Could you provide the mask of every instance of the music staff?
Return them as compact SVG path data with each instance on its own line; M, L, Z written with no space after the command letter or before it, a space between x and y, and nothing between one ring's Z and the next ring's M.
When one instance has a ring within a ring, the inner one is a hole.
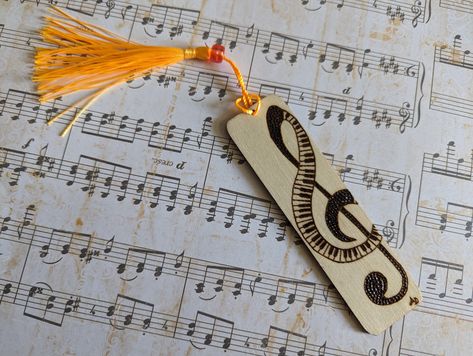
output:
M0 278L0 290L6 290L0 309L6 304L24 307L24 316L32 318L59 327L68 319L78 319L89 322L108 324L119 330L137 331L148 336L162 336L190 342L195 347L199 349L214 347L220 349L254 353L261 356L266 352L296 352L296 354L303 355L302 351L316 353L323 349L326 353L344 353L350 351L330 346L326 342L319 345L309 341L307 336L299 334L274 326L270 326L265 334L251 330L241 329L237 327L233 321L221 317L201 310L196 311L195 316L183 316L157 311L153 303L118 293L114 301L92 298L84 295L80 296L63 291L55 290L45 282L39 282L34 285L7 280ZM19 298L14 301L11 295L18 292Z
M445 197L445 202L443 207L437 204L434 208L422 199L422 191L421 189L417 210L416 221L416 225L438 230L442 233L447 232L463 236L467 239L471 238L473 221L473 207L467 203L460 201L455 201L456 198L451 198ZM424 153L422 168L422 181L431 177L443 178L460 182L464 182L467 184L473 180L473 151L469 158L458 157L456 153L456 148L454 140L447 143L446 154L434 153Z
M129 283L139 279L152 279L157 280L163 276L175 278L183 278L193 283L189 283L194 294L204 301L209 301L229 295L236 303L239 296L248 296L265 300L265 304L275 312L287 311L292 305L300 305L309 310L315 305L347 310L346 305L332 285L299 280L236 266L231 266L171 252L154 250L138 246L133 246L117 241L115 237L111 239L78 232L61 230L36 224L30 224L23 230L20 241L15 231L23 222L5 216L0 234L0 239L20 244L31 245L33 253L44 265L59 264L66 258L74 258L84 264L109 263L116 265L116 277ZM48 254L61 257L51 263L48 259Z
M406 127L414 127L414 109L419 107L420 101L414 105L407 102L397 105L376 103L365 98L361 106L358 98L327 93L307 88L293 88L287 95L287 102L304 107L308 110L308 117L313 120L317 114L317 108L319 101L323 102L326 97L339 98L347 101L347 107L339 114L339 123L345 122L345 118L350 118L354 125L358 125L362 121L371 121L376 128L381 127L381 122L385 123L384 127L398 126L402 134ZM179 78L178 80L189 84L189 95L192 100L202 101L212 94L212 88L216 90L218 99L222 99L228 91L238 92L238 84L234 78L228 80L228 75L223 74L203 72L200 68L192 64L186 64L186 66L178 65L161 70L154 75L159 83L163 75ZM376 68L385 73L402 74L409 78L419 80L420 63L411 61L404 64L391 55L387 61L387 55L379 55L374 52L360 51L358 56L364 58L358 69L361 77L364 70ZM249 90L264 94L275 90L263 90L262 88L278 87L285 92L284 84L280 83L276 86L258 78L252 77L248 87ZM322 66L325 62L332 61L332 67L338 68L341 62L341 53L328 55L326 50L334 45L321 44L322 48L319 57L319 62L323 57ZM347 70L351 71L356 65L356 60L350 60L346 62ZM194 99L197 92L197 86L203 86L202 94ZM376 57L371 63L367 55ZM324 119L330 118L329 114L325 114ZM345 48L351 53L356 50ZM33 51L33 46L27 48ZM316 50L315 46L310 50ZM417 116L421 115L418 110ZM166 74L161 74L163 70ZM185 74L181 75L184 70Z
M81 132L102 137L130 143L136 140L148 141L148 146L160 148L170 151L177 152L187 149L217 155L231 163L234 158L239 163L244 163L244 158L233 143L228 141L228 138L211 136L208 132L208 126L209 120L206 120L200 134L193 133L191 129L182 129L172 125L167 127L157 122L152 123L141 119L136 120L124 114L118 121L116 112L112 114L90 111L85 114ZM30 123L34 123L38 120L44 122L50 117L51 113L65 108L64 104L58 104L53 108L46 106L37 106L35 102L37 98L34 94L10 89L2 100L4 107L2 111L4 116L19 119L19 114ZM59 123L66 123L68 119L67 115L63 118L59 119ZM326 109L324 116L330 115ZM34 122L29 118L35 117ZM1 98L4 93L0 93Z
M80 132L131 143L140 140L148 142L148 146L174 152L182 152L183 149L195 151L218 156L229 163L236 161L240 164L244 162L244 158L235 145L228 137L216 136L210 133L212 121L211 116L204 119L200 132L195 132L189 128L180 128L173 125L162 125L158 122L153 123L144 119L137 119L124 115L120 121L110 119L110 114L90 110L86 115ZM3 115L8 117L8 115L20 118L18 114L21 106L21 119L29 120L32 116L45 123L52 108L44 108L40 106L37 110L32 107L37 97L33 94L10 89L6 95L0 91L0 97L5 96L4 103L5 107ZM336 159L330 154L326 152L326 156L334 167L341 173L342 180L348 183L367 185L365 174L366 170L374 169L351 162L347 168L347 162ZM402 193L405 182L405 175L378 169L378 179L386 184L377 184L377 189L385 189ZM114 127L121 128L125 134L124 121L131 127L132 131L136 132L136 126L140 128L134 138L126 141L120 136L113 134L108 135L108 131L102 130L105 120L110 131L115 132ZM48 164L48 169L52 169L53 157L47 157L43 152L40 161ZM66 105L58 104L55 110L63 110ZM68 118L60 118L59 123L66 123ZM120 115L114 114L115 119ZM42 111L46 113L43 117Z
M148 146L174 152L182 152L182 150L189 150L217 156L225 155L232 150L232 160L241 164L245 162L243 157L234 144L226 137L215 136L209 133L210 121L206 117L200 132L195 132L189 128L181 128L174 125L165 125L158 122L153 122L134 118L127 115L122 115L91 111L86 112L80 129L82 133L129 143L140 141L147 142ZM67 106L59 101L53 108L47 104L36 106L37 95L31 93L10 89L5 93L0 92L0 105L3 105L2 115L13 120L20 117L30 123L45 123L54 112L63 111ZM57 121L61 124L65 124L69 118L69 113ZM36 121L31 121L32 116Z
M134 24L139 23L143 26L147 26L150 22L154 22L157 17L161 18L159 31L172 24L165 25L166 19L177 18L179 22L183 18L187 18L187 24L180 33L208 36L212 36L210 29L215 21L201 18L198 11L170 7L159 5L152 5L151 9L141 8L137 5L127 5L114 2L114 9L101 8L102 3L94 6L93 13L97 16L103 15L107 17L130 21ZM370 49L359 50L342 47L354 52L354 57L344 63L349 74L355 67L361 78L364 70L378 70L396 75L402 75L408 78L413 78L419 83L414 87L422 92L423 80L420 81L421 63L375 52ZM254 36L254 25L249 29L227 24L225 25L233 31L227 31L227 35L220 29L216 30L216 43L227 41L233 45L238 37L238 33L246 31L247 35L241 43L247 45L264 50L269 44L274 42L274 46L278 46L277 39L272 39L273 33L268 31L256 30L258 35ZM412 127L417 126L420 115L420 106L421 96L418 103L410 105L412 112L405 111L400 104L391 114L387 108L377 108L363 118L371 118L377 129L381 126L378 120L374 120L378 113L385 113L387 129L392 124L400 126L400 132L403 133L406 127ZM336 63L341 64L340 54L327 52L328 44L323 42L318 42L314 40L305 40L301 38L293 38L305 59L312 57L317 58L323 62L331 60L334 65ZM412 21L417 21L423 13L422 9L423 5L421 1L416 0L409 10L415 15ZM124 18L123 13L124 9L128 10L129 6L135 6L136 10L132 18ZM290 53L292 45L287 41L286 37L282 37L284 50ZM415 107L417 107L417 124L413 124ZM298 55L297 50L291 56L293 64ZM220 96L225 95L225 87L219 87ZM354 115L353 122L355 126L361 117ZM300 100L291 99L291 104L300 105ZM236 82L231 84L231 91L237 89ZM298 99L304 95L305 90L296 95ZM384 2L376 0L376 8ZM78 0L73 0L81 7L82 2ZM149 15L155 12L160 16ZM388 6L387 11L391 11L392 7ZM392 114L400 119L392 118ZM346 112L343 116L349 116ZM181 72L177 71L177 76ZM316 103L312 103L313 108Z
M339 10L343 9L344 7L357 9L379 14L384 15L393 22L403 23L405 21L411 22L412 27L416 28L419 23L427 23L430 21L431 13L431 0L406 2L402 1L389 1L377 0L371 1L365 0L361 1L351 0L300 0L301 5L308 11L313 12L318 11L329 5L334 5Z
M181 32L190 35L215 38L215 43L222 43L233 46L232 43L254 47L263 52L267 47L280 49L274 53L281 52L280 56L288 56L290 65L296 63L298 57L319 59L323 57L325 61L335 61L339 54L327 47L328 43L296 37L291 37L291 41L285 34L280 34L253 28L249 29L233 25L220 23L214 20L202 18L198 11L183 9L161 5L152 5L151 9L133 5L136 10L136 15L125 19L145 27L152 23L160 23L166 16L166 20L162 24L162 28L172 29L172 23L166 23L172 19L176 21L182 11L181 19L184 27ZM393 58L398 68L396 75L400 75L413 78L417 78L419 70L419 62L405 58L398 58L394 56L377 52L372 50L344 47L355 52L355 60L349 59L349 61L340 60L340 64L350 65L354 68L364 68L364 70L385 70L379 66L381 58ZM110 18L114 18L124 20L120 12L120 7L130 6L115 0L115 9L110 13ZM96 16L105 15L107 9L104 3L98 3L95 12ZM68 0L85 6L88 4L79 0ZM13 46L10 40L6 39L6 43ZM25 34L22 33L17 35L24 38ZM60 1L57 6L62 8ZM246 36L238 35L245 32ZM35 0L26 0L26 2Z
M458 77L452 77L452 73L451 68L454 67L461 71L463 76L467 78L473 78L473 55L470 49L463 49L463 39L461 35L457 34L453 39L452 45L439 45L435 46L433 69L432 86L430 101L430 108L439 111L449 113L466 118L471 118L473 114L473 102L467 95L453 94L452 85L458 84L459 88L463 86L463 82L458 82ZM448 83L448 87L444 89L445 83Z
M421 263L419 279L424 299L420 306L419 310L425 312L457 319L469 321L473 321L473 307L472 303L473 293L472 285L465 288L464 273L464 265L427 257L423 257Z
M241 335L242 330L235 329L233 321L198 310L194 318L189 318L158 312L151 302L120 294L116 298L114 302L54 290L49 284L42 282L31 285L0 279L1 300L0 304L13 303L24 307L24 315L60 327L66 317L75 317L94 322L106 322L119 330L130 329L147 334L178 338L183 334L195 347L213 346L226 349L237 347L239 341L246 350L253 348L258 350L261 348L268 352L273 349L279 352L293 350L299 352L324 349L329 350L328 345L314 345L308 342L306 336L288 331L275 326L270 326L267 335L253 332L244 333L245 337L235 339L233 335ZM298 281L256 271L215 264L210 266L207 261L191 258L187 256L141 249L152 253L147 263L141 266L145 270L154 270L156 264L162 266L161 273L178 278L190 278L199 283L203 278L210 278L209 271L216 271L217 286L224 290L226 285L234 297L243 292L253 296L269 296L270 303L275 290L279 291L277 298L287 298L288 305L298 302L304 303L305 307L310 308L314 302L318 305L334 307L347 310L341 298L332 287L302 281ZM115 242L110 249L110 240L94 237L93 241L76 233L73 243L67 253L77 256L83 246L100 251L107 252L107 259L102 259L100 252L95 261L100 260L109 263L116 263L120 267L119 261L130 261L130 249L137 251L133 246ZM0 237L16 243L26 243L29 238L33 247L40 249L44 239L48 239L54 229L38 225L32 226L24 233L23 241L17 239L13 232L20 221L12 219L6 222L8 229L1 229L4 235ZM234 271L239 277L240 285L236 286L234 277L222 279L222 271ZM61 249L60 243L51 243L53 249ZM286 290L280 287L282 283L293 287ZM461 284L458 278L454 276L455 284ZM189 273L180 268L186 265ZM14 293L20 296L16 299L12 298ZM238 287L239 293L235 293L234 287Z
M418 206L416 225L438 230L441 232L447 232L463 236L467 240L471 237L473 229L473 206L451 202L447 202L445 209L433 208L426 206Z
M431 173L468 181L472 179L473 165L473 149L470 158L455 158L455 141L450 141L447 145L446 155L444 156L438 153L425 153L424 156L422 171L426 173Z
M451 10L458 11L466 13L473 13L473 9L468 1L460 0L439 0L439 5L441 8L445 8Z
M452 48L446 45L438 46L438 51L437 56L438 62L467 69L473 69L473 55L469 49L463 50L462 47L462 39L461 35L455 35Z
M89 134L129 143L136 141L147 141L149 147L158 148L173 152L180 152L187 150L218 156L228 163L236 162L240 164L245 162L244 158L232 141L228 137L215 136L210 133L212 118L208 116L204 121L200 132L195 132L189 128L180 128L173 125L162 125L158 122L153 123L142 119L136 119L124 114L119 121L110 119L111 114L94 111L89 111L85 116L81 131L85 134ZM371 189L366 170L375 172L376 189L388 190L402 193L404 189L405 179L404 175L397 173L363 166L352 162L347 167L347 162L338 160L326 152L327 157L335 169L339 171L343 182L354 184L361 184ZM36 95L10 89L5 96L4 103L5 107L3 116L17 116L21 105L21 119L27 119L33 116L43 123L47 120L51 108L45 109L41 106L33 111ZM42 153L39 159L46 165L48 170L52 170L55 160ZM134 134L125 136L128 125ZM66 105L58 104L55 110L63 110ZM58 123L66 123L69 117L60 118ZM103 130L105 120L108 131ZM121 130L121 134L117 136L116 132ZM120 115L114 114L115 119ZM0 98L4 94L0 92Z
M145 200L151 208L155 208L159 205L164 206L167 211L173 211L176 206L184 206L184 212L189 212L189 205L207 212L206 222L214 222L216 216L223 217L225 228L231 228L234 224L236 218L240 219L240 233L245 234L249 232L254 224L258 224L258 236L265 237L269 224L276 229L276 240L281 242L285 239L287 223L283 213L269 200L222 188L216 191L195 185L190 186L181 183L179 178L148 172L145 176L132 173L132 169L126 166L88 156L81 155L78 162L74 162L52 158L58 164L43 172L40 178L64 181L67 187L77 186L91 198L97 192L102 199L113 195L120 202L128 198L136 205ZM37 176L39 155L4 148L0 148L0 152L2 159L0 167L9 173L11 186L16 185L24 172L31 172ZM402 194L401 174L397 180L393 180L391 172L386 171L386 179L392 183L384 185L389 192ZM356 177L362 184L366 184L363 180L365 169L359 169L355 168L349 172L352 178ZM196 197L201 197L198 206L194 205ZM376 225L381 232L386 228L382 225ZM378 169L378 179L382 175Z
M324 50L325 44L314 40L309 42L301 38L290 38L282 34L274 34L273 32L255 29L254 25L249 29L201 17L198 11L160 5L153 5L148 9L139 8L138 5L133 5L138 9L135 18L128 19L129 21L138 22L145 26L151 23L161 32L166 28L171 29L182 25L181 33L194 34L201 37L205 40L209 38L215 38L215 43L224 44L231 49L243 44L256 47L263 51L272 48L279 48L280 55L275 54L276 58L287 54L290 64L296 62L299 50L305 47L310 49L311 55L306 51L305 56L317 58L322 54L331 58ZM409 9L406 13L415 14L414 18L407 16L405 20L413 20L418 15L419 1L414 1L412 5L402 5ZM380 53L372 52L367 61L352 63L356 66L362 66L362 63L379 63ZM415 63L408 64L405 59L399 58L401 74L407 75L406 69ZM121 2L116 1L117 10L113 11L110 16L118 19L122 17L118 10L122 6ZM388 6L385 11L396 15L396 7ZM106 9L96 9L96 16L105 15ZM363 50L357 53L357 60L360 60ZM244 41L243 38L242 33L246 33ZM377 1L378 5L385 1ZM256 31L259 36L254 36ZM81 4L80 0L75 1Z

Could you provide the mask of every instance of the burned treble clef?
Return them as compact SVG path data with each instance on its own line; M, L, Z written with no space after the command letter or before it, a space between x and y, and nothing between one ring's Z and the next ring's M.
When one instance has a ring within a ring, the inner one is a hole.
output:
M292 210L296 225L302 237L314 251L334 262L341 263L349 263L360 259L377 249L389 260L401 276L401 288L394 296L386 297L388 282L386 277L380 272L370 272L364 279L364 289L367 296L372 302L378 305L387 305L396 303L404 297L408 288L408 277L403 268L382 244L382 238L372 223L368 230L353 214L354 209L347 210L347 206L358 205L351 193L346 189L341 189L331 194L316 180L316 158L313 147L307 134L295 117L278 106L272 105L267 109L266 119L268 130L272 140L282 154L298 169L292 189ZM324 196L327 200L324 216L326 226L332 235L332 241L323 236L316 222L312 203L315 192ZM292 127L296 137L298 152L298 158L294 157L284 142L282 131L282 126L285 121ZM342 231L339 221L340 213L362 234L356 234L363 239L347 235Z

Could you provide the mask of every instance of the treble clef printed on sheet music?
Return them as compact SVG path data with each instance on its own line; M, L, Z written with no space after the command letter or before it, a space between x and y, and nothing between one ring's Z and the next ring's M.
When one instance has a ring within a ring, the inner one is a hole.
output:
M390 297L386 297L388 282L386 277L380 272L371 272L365 277L364 284L365 293L372 302L378 305L387 305L396 303L404 297L408 289L408 278L404 269L381 243L383 239L373 224L369 230L354 216L353 212L361 210L349 190L342 189L330 194L317 180L317 166L315 154L309 138L302 126L292 114L275 105L268 107L266 118L269 133L273 142L285 157L298 169L292 190L292 208L296 225L302 237L315 252L334 262L341 263L349 263L361 259L377 249L392 263L401 276L401 286L398 292ZM320 218L313 213L313 199L320 199L323 195L327 201L323 218L328 229L335 240L331 241L322 235L318 227ZM282 126L284 122L289 123L295 133L298 149L298 158L294 157L284 142L282 132ZM360 233L357 237L347 235L341 230L339 217L340 213L353 224ZM362 234L364 239L360 240Z

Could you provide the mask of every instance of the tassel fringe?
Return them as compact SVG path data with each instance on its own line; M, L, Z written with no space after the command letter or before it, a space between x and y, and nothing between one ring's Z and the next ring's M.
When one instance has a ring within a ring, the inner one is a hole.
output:
M145 75L149 73L154 69L167 66L188 59L195 58L207 60L210 56L208 47L202 47L189 50L169 47L149 46L129 41L100 27L83 22L69 15L56 7L51 7L52 12L59 17L46 17L46 25L40 33L44 42L56 46L56 48L38 48L35 56L33 81L37 83L37 89L42 103L80 91L93 91L48 122L50 124L76 106L82 106L82 110L76 114L74 120L101 95L112 87ZM73 123L72 121L64 131L63 135L67 133Z
M145 76L157 68L164 67L188 59L197 59L218 63L225 61L229 63L234 71L241 89L243 96L236 101L237 106L245 112L255 114L259 106L260 100L259 96L247 92L240 72L236 64L224 55L224 47L216 44L212 48L204 47L190 48L186 49L169 47L150 46L132 42L105 29L79 20L73 17L56 7L50 7L55 17L48 16L45 18L46 24L41 33L42 38L45 43L53 45L53 48L37 48L35 56L33 81L37 83L37 91L40 96L39 100L42 103L85 90L88 94L48 121L48 125L76 107L82 107L75 114L73 119L62 132L60 136L65 136L77 119L90 105L109 89L130 80ZM258 104L256 111L249 109L254 101Z

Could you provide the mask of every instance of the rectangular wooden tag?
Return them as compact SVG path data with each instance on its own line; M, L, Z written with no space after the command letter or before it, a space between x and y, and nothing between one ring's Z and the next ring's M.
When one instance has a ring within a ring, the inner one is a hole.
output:
M421 301L421 295L416 285L348 190L335 171L314 144L302 126L293 115L287 105L278 96L269 96L262 100L261 107L256 116L241 114L230 120L227 125L228 132L247 160L346 302L358 320L369 333L379 334L412 309Z

